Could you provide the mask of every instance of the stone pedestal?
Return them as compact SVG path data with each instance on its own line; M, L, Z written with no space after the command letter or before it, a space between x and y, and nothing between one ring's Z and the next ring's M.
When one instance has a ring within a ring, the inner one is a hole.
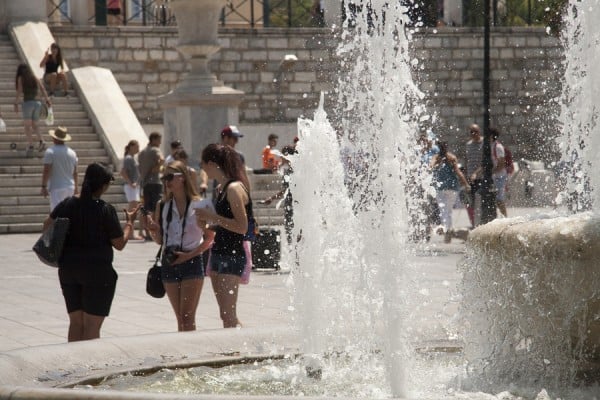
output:
M237 125L239 120L238 109L244 93L224 86L212 87L211 93L207 94L200 93L184 95L175 91L159 98L159 103L164 112L164 128L163 145L166 149L173 139L180 139L184 148L190 151L189 158L191 164L198 164L200 157L200 153L207 144L220 142L220 132L226 124Z
M463 311L468 327L465 337L465 353L472 363L483 365L487 374L495 374L493 378L519 382L526 378L540 378L531 371L544 371L544 379L567 382L575 376L585 379L600 374L600 270L597 265L600 249L600 216L590 213L568 216L549 215L495 220L472 231L469 237L463 270Z
M238 125L238 108L244 93L225 86L210 73L209 64L210 56L220 49L217 36L218 18L225 4L225 0L173 0L170 5L174 12L177 20L179 36L177 48L189 61L191 69L175 90L159 98L159 103L164 112L164 146L174 139L179 139L186 149L190 150L190 162L197 163L202 149L208 144L220 141L220 130L227 124Z

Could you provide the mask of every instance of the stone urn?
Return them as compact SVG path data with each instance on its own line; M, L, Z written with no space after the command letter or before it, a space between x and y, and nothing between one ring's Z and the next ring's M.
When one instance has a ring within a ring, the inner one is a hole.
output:
M226 0L171 0L170 5L175 14L177 22L179 37L177 48L190 63L191 68L188 74L180 83L174 93L192 92L197 93L211 93L212 87L219 84L209 68L210 57L220 49L218 41L218 22L221 11L226 4Z

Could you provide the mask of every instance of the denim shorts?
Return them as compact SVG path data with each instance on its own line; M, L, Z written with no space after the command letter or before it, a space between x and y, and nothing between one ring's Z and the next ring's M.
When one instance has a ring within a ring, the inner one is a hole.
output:
M241 277L245 267L246 262L246 258L245 254L222 254L211 252L210 259L211 267L212 271L221 274L227 274L239 276Z
M167 267L161 267L161 277L163 282L170 283L180 282L187 279L196 279L198 278L203 279L205 274L204 266L201 254L183 263L174 265Z
M36 100L31 100L22 102L22 118L25 120L29 120L38 121L40 118L41 108L42 106L40 101Z
M506 187L508 178L507 174L503 174L499 176L494 176L493 178L496 189L496 200L499 201L505 201L506 195Z

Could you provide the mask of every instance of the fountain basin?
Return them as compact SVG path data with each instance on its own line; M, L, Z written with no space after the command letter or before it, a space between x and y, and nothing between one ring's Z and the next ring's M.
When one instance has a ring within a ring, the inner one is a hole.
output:
M495 381L514 382L540 380L559 385L579 379L592 380L600 374L600 270L597 265L600 254L600 216L589 213L568 216L553 214L496 220L473 231L469 237L466 256L461 265L462 272L463 314L466 321L465 354L475 368ZM530 371L542 371L534 377Z
M203 364L234 363L241 359L256 359L298 353L298 339L290 329L282 327L265 329L251 328L163 334L103 339L74 343L26 348L0 353L0 399L22 400L30 399L180 399L187 396L174 394L157 394L114 391L94 391L66 388L78 384L97 381L104 377L136 371L140 372L157 370L161 368L183 368ZM212 396L222 400L223 396Z

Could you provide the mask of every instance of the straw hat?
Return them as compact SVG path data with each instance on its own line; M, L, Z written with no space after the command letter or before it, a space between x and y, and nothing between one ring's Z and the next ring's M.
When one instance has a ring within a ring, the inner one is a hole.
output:
M59 126L55 129L51 130L49 130L49 135L53 138L60 141L67 142L65 141L69 141L73 138L67 133L67 129L68 128Z

